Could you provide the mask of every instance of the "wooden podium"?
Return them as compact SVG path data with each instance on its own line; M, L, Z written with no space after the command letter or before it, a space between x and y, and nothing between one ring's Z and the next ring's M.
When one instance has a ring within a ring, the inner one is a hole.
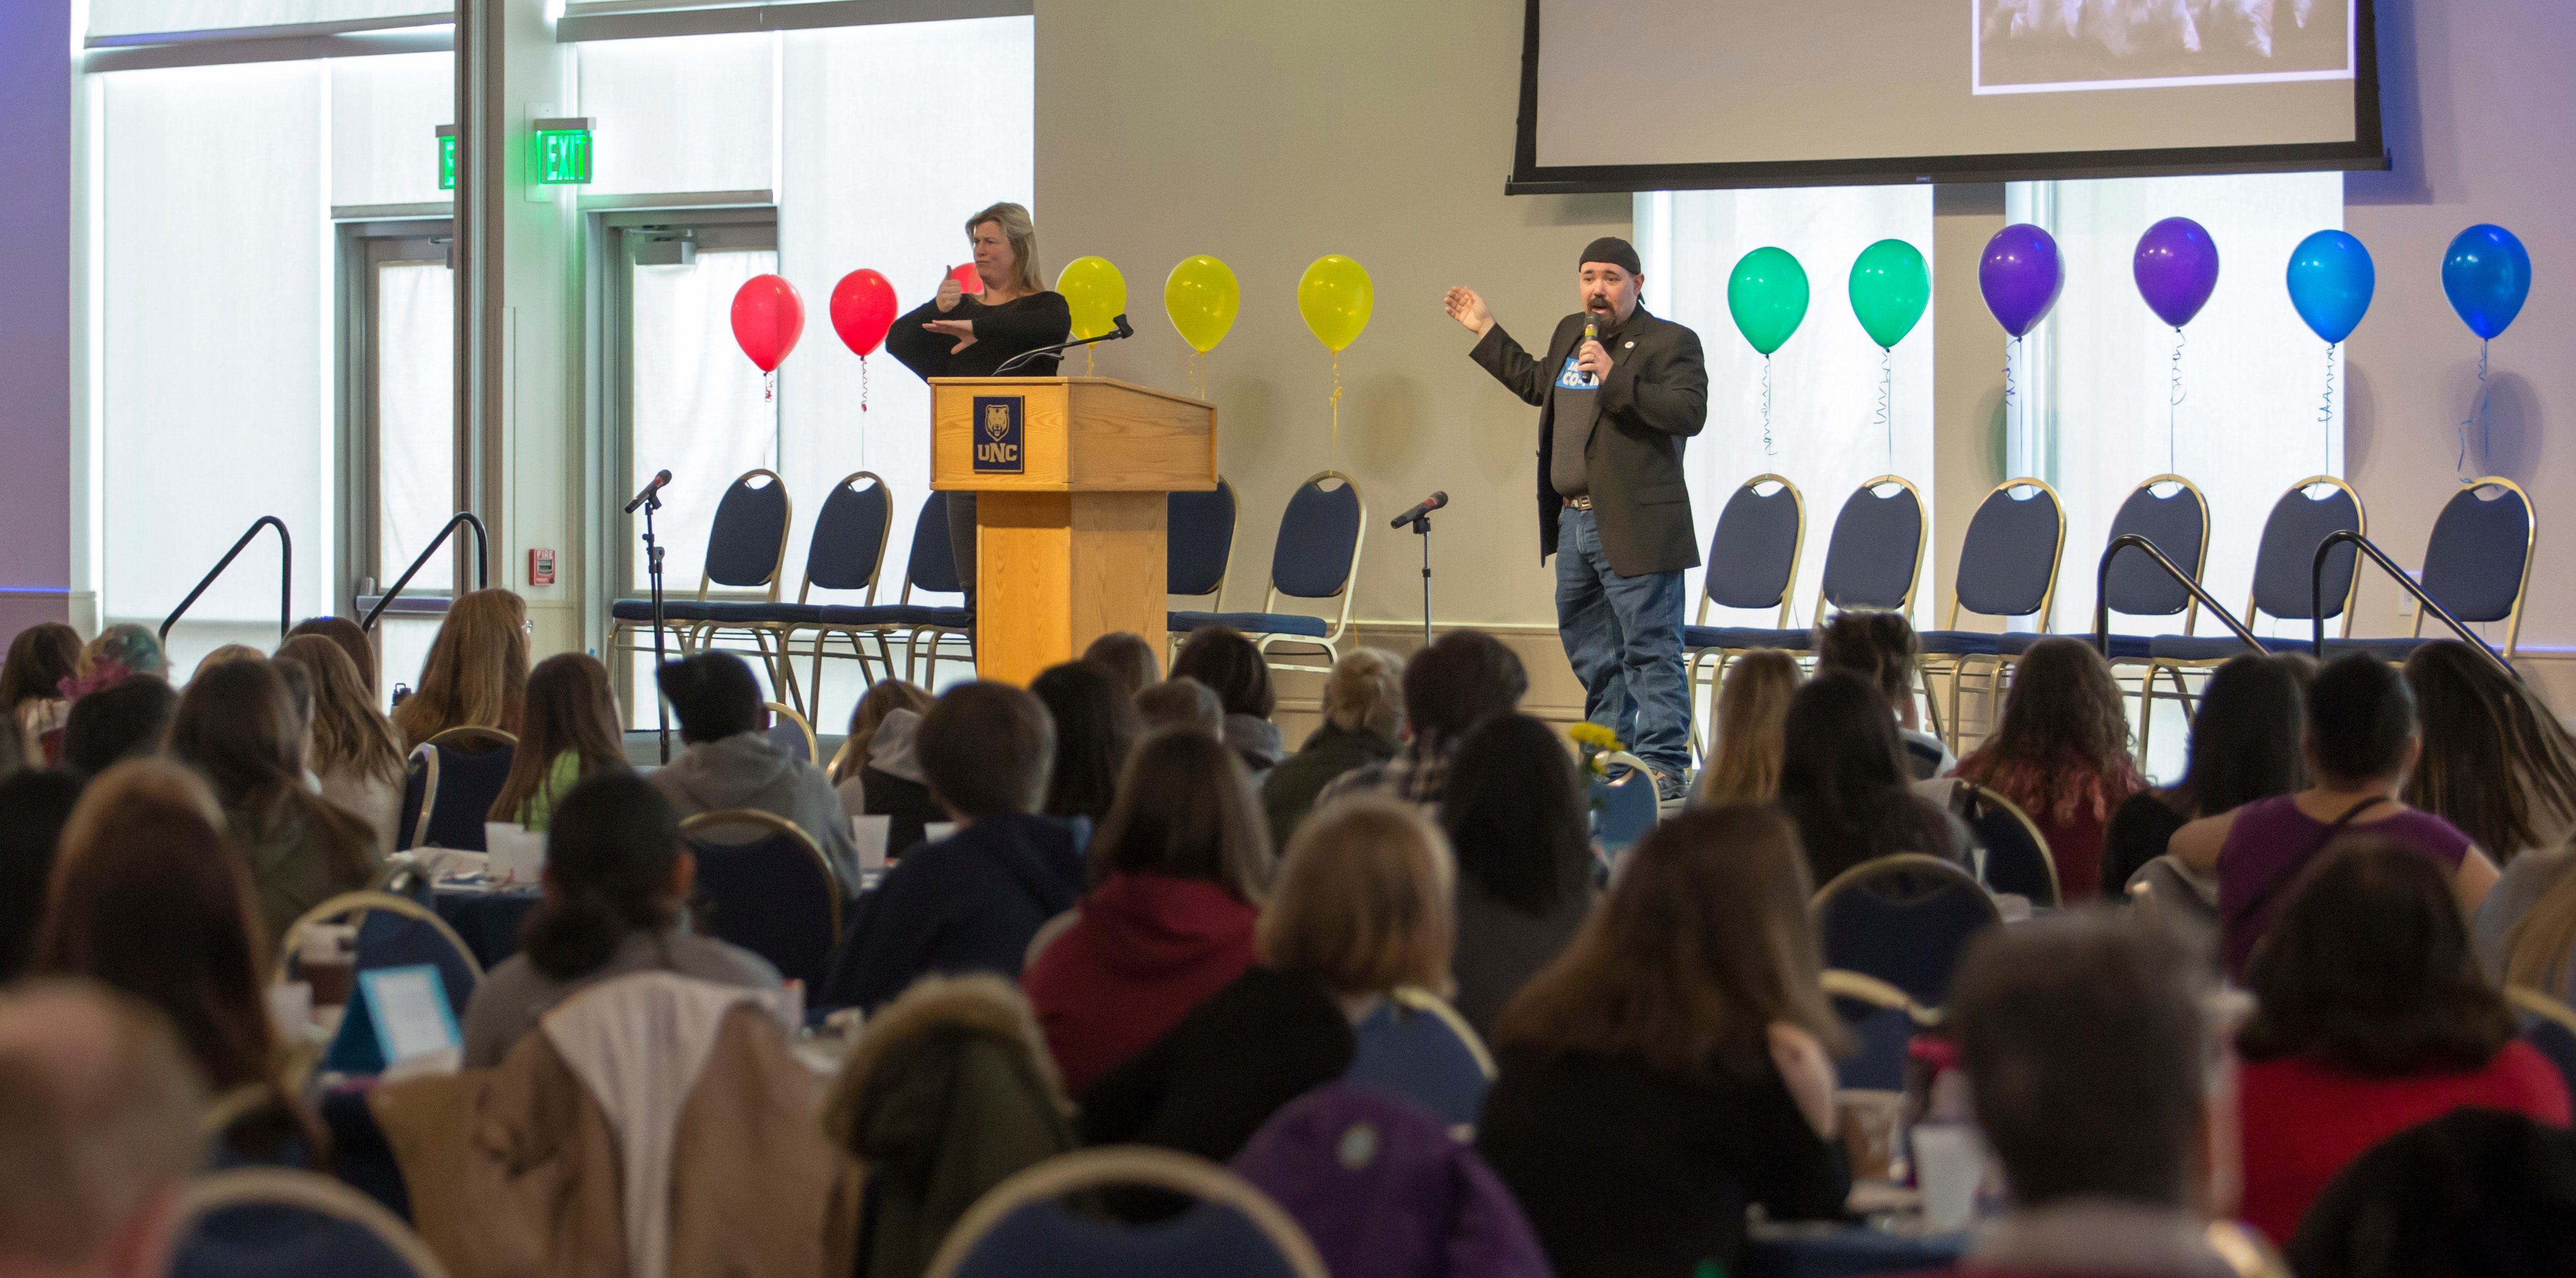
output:
M1160 648L1167 625L1166 493L1216 487L1215 408L1204 401L1097 377L932 378L932 489L977 493L977 665L981 677L1023 685L1048 666L1072 659L1102 633L1133 631Z

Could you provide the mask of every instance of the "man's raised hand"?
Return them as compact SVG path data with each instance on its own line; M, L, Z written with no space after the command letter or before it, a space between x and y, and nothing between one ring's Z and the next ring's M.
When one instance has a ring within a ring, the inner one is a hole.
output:
M1481 338L1494 326L1494 320L1480 296L1470 288L1452 287L1446 292L1445 307L1450 316Z

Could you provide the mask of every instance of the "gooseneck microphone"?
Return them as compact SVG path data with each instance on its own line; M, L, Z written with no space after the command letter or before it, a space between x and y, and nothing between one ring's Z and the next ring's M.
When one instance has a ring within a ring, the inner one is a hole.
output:
M1112 331L1093 338L1069 341L1020 353L1005 360L996 369L995 376L1006 374L1036 358L1101 342L1131 338L1135 332L1125 313L1112 317Z
M1400 528L1422 518L1432 512L1443 508L1448 504L1449 498L1445 491L1436 491L1428 497L1391 521L1389 528Z
M623 513L631 514L649 502L656 502L658 492L672 480L672 474L668 469L659 471L653 478L623 509Z

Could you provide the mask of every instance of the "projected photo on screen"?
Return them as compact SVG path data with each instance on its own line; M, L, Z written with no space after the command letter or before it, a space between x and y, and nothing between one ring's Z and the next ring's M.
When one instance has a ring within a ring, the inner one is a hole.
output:
M1973 82L1977 94L2062 92L2137 87L2348 79L2353 75L2351 0L1968 0L1976 31Z

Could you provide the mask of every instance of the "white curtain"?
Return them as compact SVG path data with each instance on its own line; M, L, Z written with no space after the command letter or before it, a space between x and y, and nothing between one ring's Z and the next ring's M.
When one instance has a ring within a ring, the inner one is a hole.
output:
M332 128L331 202L335 207L434 202L452 198L453 192L439 189L439 141L434 130L454 122L454 54L445 52L330 59Z
M386 588L454 514L453 342L454 284L451 270L441 261L382 263L376 270L376 300L380 588ZM425 563L406 591L433 592L450 590L454 577L452 556L442 553Z
M1933 334L1927 317L1886 356L1860 326L1848 300L1848 273L1863 249L1880 239L1901 238L1930 256L1934 212L1929 187L1874 187L1645 193L1636 196L1636 227L1648 310L1696 329L1706 350L1710 384L1709 425L1685 452L1695 522L1704 546L1727 499L1744 480L1769 471L1797 483L1807 503L1807 538L1792 596L1799 625L1811 622L1832 523L1843 501L1866 479L1892 472L1922 489L1926 514L1925 547L1931 546L1933 451ZM1764 430L1765 361L1735 329L1727 304L1727 283L1739 258L1764 245L1782 247L1797 258L1810 280L1810 308L1796 333L1769 359L1769 426ZM1714 610L1713 625L1768 625L1775 613L1735 614ZM1927 571L1916 593L1915 623L1931 617ZM1695 572L1688 582L1695 617L1700 582Z
M757 33L601 41L578 45L581 113L594 119L593 181L582 189L592 195L771 190L775 176L778 35Z
M417 17L425 24L452 21L454 5L434 0L89 0L88 34L93 37L181 32L357 20ZM18 3L41 3L47 0L13 0Z

